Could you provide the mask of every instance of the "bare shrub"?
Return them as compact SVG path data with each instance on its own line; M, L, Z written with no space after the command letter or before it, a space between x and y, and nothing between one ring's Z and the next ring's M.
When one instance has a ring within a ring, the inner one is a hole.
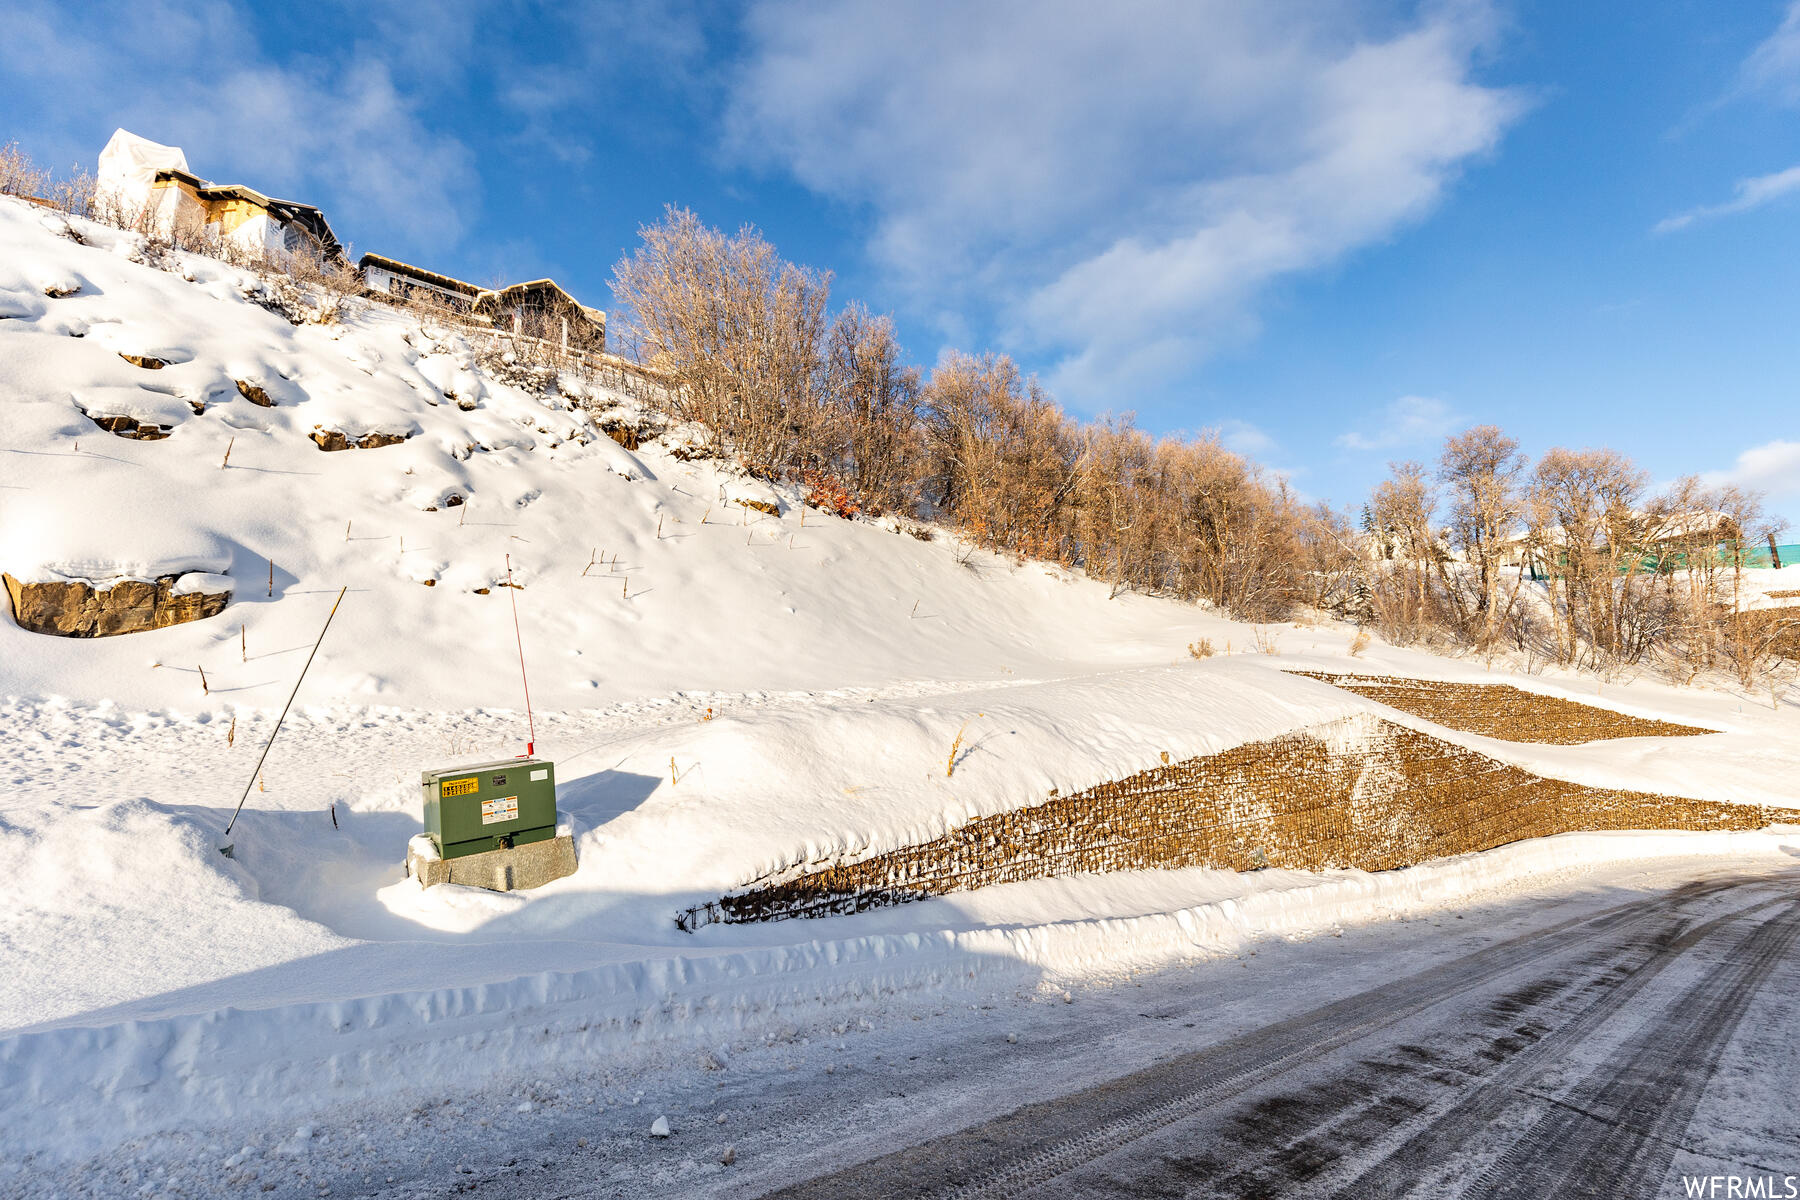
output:
M43 198L48 188L51 173L37 167L31 158L13 140L0 147L0 194L26 198Z
M1058 538L1061 517L1075 487L1079 453L1064 417L1034 380L1025 379L1010 358L990 354L979 358L953 352L934 370L923 397L931 465L932 507L952 518L980 547L1067 562Z
M76 168L67 176L53 181L44 197L58 210L68 215L91 219L95 212L96 194L96 181L93 175L82 168Z

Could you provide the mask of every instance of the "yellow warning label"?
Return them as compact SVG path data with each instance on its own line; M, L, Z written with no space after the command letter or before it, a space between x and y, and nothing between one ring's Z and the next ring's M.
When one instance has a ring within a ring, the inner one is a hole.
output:
M479 782L477 778L469 777L455 780L445 780L440 783L440 797L447 798L471 794L479 791Z

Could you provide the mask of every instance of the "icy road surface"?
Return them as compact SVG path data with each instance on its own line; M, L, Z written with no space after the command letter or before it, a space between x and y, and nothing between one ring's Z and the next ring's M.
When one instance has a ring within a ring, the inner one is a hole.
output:
M1569 918L1215 1045L777 1193L780 1197L1225 1196L1644 1196L1689 1194L1682 1178L1800 1174L1800 1133L1791 1091L1800 871L1772 876L1703 878L1659 896Z

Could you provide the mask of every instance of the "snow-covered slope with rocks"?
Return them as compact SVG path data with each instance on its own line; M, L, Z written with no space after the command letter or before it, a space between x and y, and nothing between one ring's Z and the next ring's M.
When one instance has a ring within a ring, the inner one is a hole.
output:
M333 1103L320 1078L374 1094L703 1030L708 1035L893 990L1066 977L1120 963L1227 949L1250 920L1298 932L1405 904L1444 903L1501 875L1592 856L1705 851L1751 841L1607 838L1379 879L1196 871L1020 884L861 917L678 932L672 914L779 866L925 838L976 815L1373 707L1368 700L1279 670L1298 666L1482 679L1482 667L1384 647L1351 661L1348 630L1313 624L1262 631L1278 653L1249 654L1255 630L1184 605L1127 595L1044 564L1009 561L887 522L837 520L714 462L680 460L655 441L629 452L597 430L591 413L628 400L570 378L541 393L510 386L464 335L379 306L352 305L337 324L293 324L260 303L256 278L204 257L149 264L141 240L18 203L0 198L0 571L26 581L225 576L233 598L220 616L159 630L95 639L42 636L0 619L0 1077L0 1122L13 1146L77 1154L134 1132ZM512 600L538 710L537 750L558 763L561 804L578 828L578 873L530 894L417 888L399 865L419 821L418 770L522 752L527 739ZM1563 778L1747 802L1789 803L1800 756L1795 713L1703 691L1526 680L1523 684L1724 732L1716 738L1525 748L1459 735L1461 743ZM216 849L262 744L340 587L347 596L223 858ZM531 1027L548 1038L510 1064L466 1052L493 1037L524 1043ZM326 452L313 435L332 433L397 443ZM167 432L144 441L101 428L121 418ZM1195 661L1185 648L1204 637L1221 653Z

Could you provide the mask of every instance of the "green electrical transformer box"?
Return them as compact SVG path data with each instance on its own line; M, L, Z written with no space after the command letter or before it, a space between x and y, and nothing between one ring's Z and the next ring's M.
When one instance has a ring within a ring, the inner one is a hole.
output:
M518 758L462 767L421 772L425 830L445 860L554 838L557 821L554 764L533 758Z

